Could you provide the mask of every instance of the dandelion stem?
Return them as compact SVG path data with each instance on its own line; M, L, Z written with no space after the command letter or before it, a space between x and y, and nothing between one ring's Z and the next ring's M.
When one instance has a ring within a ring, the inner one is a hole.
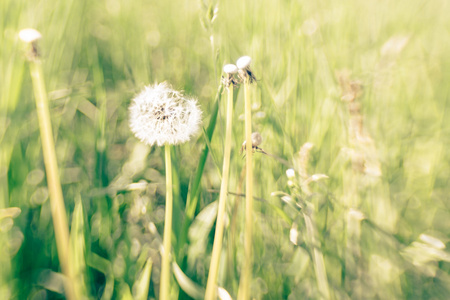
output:
M252 156L252 147L247 145L252 145L252 141L251 137L252 133L251 114L250 81L250 79L247 75L244 82L245 92L245 121L246 147L246 196L245 219L244 251L244 264L241 276L240 285L238 295L238 299L245 300L249 298L249 289L251 281L252 257L252 242L253 220L252 216L253 210L253 179Z
M221 188L220 191L218 212L216 224L216 228L209 272L205 297L206 300L211 300L216 299L216 287L220 257L222 246L224 226L224 217L225 213L227 196L229 176L231 145L232 120L233 104L233 83L228 88L227 110L226 127L226 131L223 164Z
M166 144L165 147L165 157L166 179L166 197L165 216L165 220L163 240L162 262L162 266L160 284L160 299L165 300L169 299L170 283L170 260L171 246L172 224L173 199L172 190L172 171L171 156L170 145Z
M76 283L69 257L69 229L58 169L52 130L47 96L41 63L38 57L30 61L30 70L36 102L45 167L47 176L47 181L50 197L51 212L53 221L58 257L63 274L67 277L64 282L66 297L69 299L79 299L76 296L74 286L78 286Z

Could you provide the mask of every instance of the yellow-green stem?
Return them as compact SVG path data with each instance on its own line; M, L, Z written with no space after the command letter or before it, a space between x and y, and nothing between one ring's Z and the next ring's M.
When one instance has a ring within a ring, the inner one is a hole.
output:
M216 292L217 290L216 285L218 274L219 265L222 246L224 226L224 219L228 189L229 175L231 144L232 122L233 100L233 83L228 88L227 110L226 125L226 131L223 162L222 179L219 200L218 212L216 224L216 228L209 272L205 296L205 300L211 300L216 299Z
M251 136L252 132L251 113L251 104L249 80L248 76L244 81L245 93L245 123L246 145L246 195L245 218L244 253L244 264L242 272L238 294L238 299L243 300L249 299L249 292L252 276L251 272L252 268L252 242L253 220L252 214L253 212L253 186L252 149L252 141Z
M37 58L30 62L30 69L36 102L45 167L47 176L47 182L49 190L51 210L55 234L58 256L62 272L67 277L64 282L66 295L68 299L79 299L75 293L74 286L77 286L70 261L69 252L69 230L68 223L59 176L56 156L47 97L43 76L41 61Z
M165 215L164 234L163 239L162 262L162 266L160 282L160 300L169 300L170 284L170 264L171 246L172 224L173 203L172 184L172 169L170 149L170 145L165 145L165 157L166 179L166 198Z
M318 287L324 299L330 299L330 292L326 272L325 264L323 255L321 251L318 247L319 240L316 237L316 232L313 220L311 216L305 213L303 213L304 218L308 237L309 237L310 243L313 248L313 261Z

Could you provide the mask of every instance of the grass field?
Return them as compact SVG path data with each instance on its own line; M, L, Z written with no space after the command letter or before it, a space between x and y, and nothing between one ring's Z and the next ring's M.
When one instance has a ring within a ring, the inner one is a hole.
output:
M1 0L0 7L0 299L65 299L61 267L57 250L29 63L26 59L27 45L18 39L19 30L30 27L42 32L39 48L48 96L58 165L70 231L71 266L76 272L82 299L159 299L161 256L165 202L164 148L144 145L130 132L128 108L134 96L146 85L165 81L197 99L203 113L202 131L189 142L172 148L174 213L172 242L173 272L170 299L202 299L206 286L214 235L224 152L226 93L221 83L222 67L243 55L252 56L251 68L258 81L251 86L253 129L263 136L262 150L253 154L254 194L251 299L449 299L450 287L450 182L450 3L444 0L244 1L169 1L117 0L97 1ZM240 152L244 139L244 86L235 89L230 176L218 285L236 300L244 259L245 205L245 160Z

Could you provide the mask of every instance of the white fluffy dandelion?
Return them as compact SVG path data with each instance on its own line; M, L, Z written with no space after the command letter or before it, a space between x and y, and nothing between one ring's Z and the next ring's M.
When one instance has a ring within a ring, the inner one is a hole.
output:
M165 224L164 226L163 247L161 253L160 299L170 299L170 259L172 227L173 207L171 149L171 145L179 144L187 141L198 131L201 120L201 112L195 99L186 97L181 92L174 90L168 83L165 82L148 86L132 100L130 107L130 127L132 132L145 144L163 146L165 147L166 191Z
M148 86L134 98L130 107L130 127L135 136L148 145L155 145L162 146L168 144L173 145L183 143L189 140L199 129L201 121L201 110L198 108L196 99L186 97L181 92L174 90L167 82Z

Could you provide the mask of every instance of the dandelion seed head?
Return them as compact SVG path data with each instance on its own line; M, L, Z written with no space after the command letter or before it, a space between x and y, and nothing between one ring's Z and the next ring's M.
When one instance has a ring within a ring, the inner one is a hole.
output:
M195 99L184 96L181 92L174 90L168 83L164 82L146 87L133 99L129 109L130 111L130 128L137 138L146 144L162 146L166 144L174 145L186 142L198 131L201 121L201 111L198 107Z
M253 132L251 136L251 138L253 146L258 146L262 144L262 141L263 139L260 133L258 132Z
M42 37L41 33L35 29L29 28L25 28L27 29L22 29L19 33L19 37L23 42L30 43L34 42Z
M239 69L245 69L250 65L251 61L251 57L249 56L242 56L237 60L236 65Z
M238 72L238 69L236 65L232 64L228 64L223 67L223 71L228 74L234 74Z

